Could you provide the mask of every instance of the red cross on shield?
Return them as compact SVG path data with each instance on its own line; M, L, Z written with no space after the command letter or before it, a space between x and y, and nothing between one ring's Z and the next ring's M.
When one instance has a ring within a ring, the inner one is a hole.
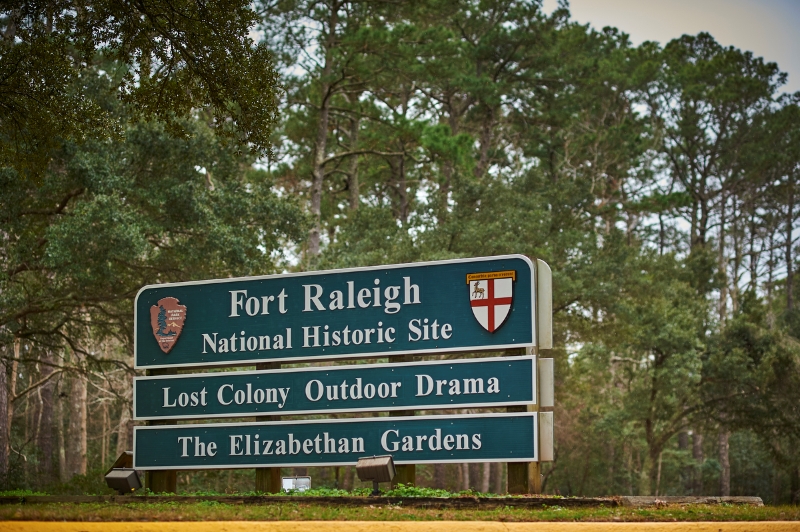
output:
M516 271L509 271L476 273L467 275L467 282L469 289L470 303L474 317L483 328L493 334L506 320L510 314L513 298L513 291Z

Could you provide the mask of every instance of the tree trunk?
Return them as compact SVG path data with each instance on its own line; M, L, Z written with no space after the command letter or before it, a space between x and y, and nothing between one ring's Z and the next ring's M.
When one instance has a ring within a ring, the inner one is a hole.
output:
M132 424L130 409L128 403L123 403L120 414L120 418L117 430L117 439L116 454L113 458L115 459L123 453L123 452L132 450L132 432L133 422Z
M433 481L433 487L437 489L446 489L446 468L445 464L434 464Z
M482 463L482 474L480 491L483 493L488 493L490 490L491 468L490 463Z
M331 11L326 42L325 61L321 75L319 117L313 154L311 198L311 212L314 224L310 232L308 252L311 259L315 261L320 252L321 210L321 199L324 176L324 163L327 151L327 141L331 93L332 89L329 78L332 71L333 55L332 50L334 45L338 16L338 2L334 1L331 5Z
M785 260L787 272L786 281L786 307L788 311L793 310L793 261L792 256L793 234L793 202L794 192L793 181L790 177L787 205L785 255Z
M654 456L652 452L648 451L647 454L642 457L639 481L639 495L644 496L648 496L652 494L653 487L655 484L657 453ZM581 487L578 494L583 495L583 488Z
M726 225L726 204L727 198L723 195L721 204L720 227L718 241L718 267L719 273L722 277L722 284L720 288L720 293L718 305L718 314L720 322L724 324L727 313L728 286L727 265L725 254L725 248L726 236L725 231ZM734 273L734 284L735 282L735 271Z
M345 469L343 477L343 489L348 490L352 490L354 481L354 468L349 466L348 465Z
M781 489L780 480L779 465L773 457L772 470L772 499L771 504L776 505L779 503L780 497L780 487Z
M105 467L108 457L108 435L110 430L109 423L108 402L103 399L101 407L102 416L101 443L101 453L100 462L102 467Z
M503 481L503 470L504 468L503 463L492 463L493 490L494 493L499 494L503 494L507 491Z
M657 466L657 470L655 486L655 494L657 497L660 493L661 476L662 470L662 465L663 451L659 454Z
M397 186L399 197L399 220L405 225L408 220L409 210L408 187L406 178L405 163L405 155L399 156L397 172L398 172Z
M51 481L54 477L53 458L53 427L55 392L55 383L53 379L49 379L40 389L41 397L41 414L40 421L41 425L37 445L40 457L39 468L39 475L42 481L46 483ZM40 375L42 379L46 378L53 373L53 354L48 351L41 365Z
M729 440L730 432L724 428L720 428L718 436L718 443L720 470L719 486L720 496L730 496L730 471L729 448Z
M470 489L475 490L479 490L482 480L481 474L482 474L481 464L475 463L469 464L470 478Z
M703 444L703 436L696 430L695 430L692 437L692 453L695 464L693 478L693 493L695 496L699 496L703 494L703 473L702 469L704 461Z
M66 395L63 391L64 380L62 378L59 388L61 390L57 397L57 418L56 429L58 438L59 464L59 478L61 482L65 482L67 480L67 468L66 451L64 418Z
M36 395L31 392L25 395L23 399L25 405L21 412L24 419L23 445L21 450L25 448L29 442L35 441L36 437L35 431L37 410ZM23 477L28 484L30 476L28 455L23 455L22 470L23 468ZM28 379L24 389L30 389L35 381L34 368L26 368Z
M358 208L360 200L359 181L358 171L359 157L358 155L351 156L348 178L349 207L352 211ZM357 149L360 124L360 118L356 118L351 121L350 142L350 150L353 151Z
M693 469L691 465L690 465L683 468L681 472L681 482L682 480L684 494L691 494L692 490L691 478ZM678 448L684 455L684 453L688 454L689 446L689 434L685 431L678 432Z
M0 485L5 486L9 465L10 443L9 439L10 433L10 420L8 416L10 412L9 403L9 396L8 373L7 361L3 360L0 364Z
M84 375L76 374L71 378L71 387L69 395L69 404L70 410L66 452L67 476L82 475L86 474L87 467L87 384Z
M474 169L474 176L479 179L483 177L488 170L490 161L489 156L490 150L493 146L496 110L490 107L486 106L482 119L480 139L479 156Z
M466 463L461 464L462 478L462 485L461 490L469 490L471 485L470 480L470 476L469 465L470 464Z
M0 381L0 409L0 429L2 432L0 435L0 481L5 481L9 470L10 461L11 439L11 426L13 421L14 407L13 400L15 393L19 357L20 353L20 341L18 338L14 340L14 348L13 359L8 365L8 361L0 367Z

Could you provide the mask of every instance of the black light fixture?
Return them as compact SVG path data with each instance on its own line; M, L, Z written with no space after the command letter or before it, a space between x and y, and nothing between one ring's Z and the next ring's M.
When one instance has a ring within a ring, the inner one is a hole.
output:
M124 495L142 487L138 474L135 469L121 468L116 469L112 469L109 473L105 475L105 479L108 486L113 489L117 490L120 495Z
M383 482L391 482L397 472L391 455L385 455L381 456L363 457L358 460L356 467L358 478L362 481L373 481L373 489L372 496L379 496L380 494L378 483Z
M124 495L142 487L141 481L136 470L133 469L133 453L125 450L106 473L105 478L107 485L111 488L117 490L120 495Z

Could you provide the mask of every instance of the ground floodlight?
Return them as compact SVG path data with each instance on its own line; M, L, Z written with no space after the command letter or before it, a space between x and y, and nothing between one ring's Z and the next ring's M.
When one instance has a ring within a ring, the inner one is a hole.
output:
M142 485L136 470L127 468L120 468L116 469L112 469L109 473L105 475L105 479L108 486L113 489L117 490L120 495L124 495L130 493L136 489L141 488Z
M372 496L379 496L380 494L378 483L383 482L391 482L395 476L396 471L392 455L385 455L381 456L363 457L358 460L356 467L358 478L362 481L373 481L373 489Z
M137 472L133 468L133 453L130 451L124 451L116 460L110 469L106 472L105 477L106 482L109 487L118 491L120 495L127 494L143 486Z
M311 476L294 476L292 477L282 477L282 486L283 490L288 491L292 490L303 491L309 490L311 487Z

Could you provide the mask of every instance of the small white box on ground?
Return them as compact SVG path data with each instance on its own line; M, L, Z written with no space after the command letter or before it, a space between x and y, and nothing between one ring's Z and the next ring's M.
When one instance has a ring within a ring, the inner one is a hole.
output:
M282 477L282 489L286 491L294 490L301 491L305 491L310 489L311 485L311 480L310 476L297 476L295 477Z

